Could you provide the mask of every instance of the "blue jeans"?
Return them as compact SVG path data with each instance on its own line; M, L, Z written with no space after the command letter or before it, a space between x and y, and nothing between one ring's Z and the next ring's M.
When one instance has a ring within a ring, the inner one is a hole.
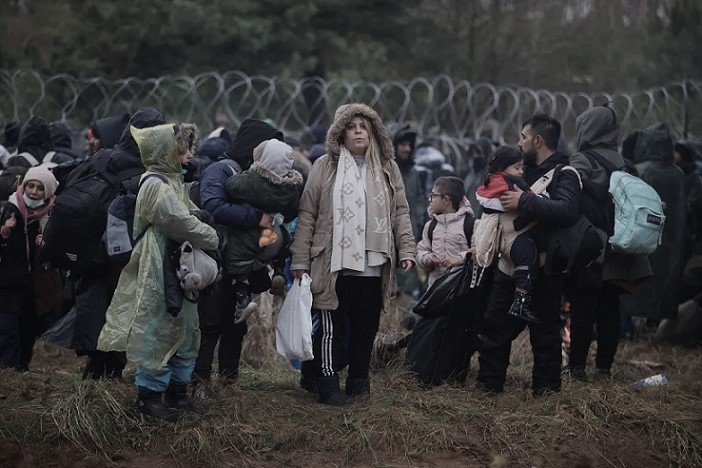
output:
M138 387L161 393L165 392L171 382L175 384L187 384L191 381L191 377L195 366L195 359L184 359L174 355L169 360L166 366L159 370L155 370L139 367L136 372L135 383Z

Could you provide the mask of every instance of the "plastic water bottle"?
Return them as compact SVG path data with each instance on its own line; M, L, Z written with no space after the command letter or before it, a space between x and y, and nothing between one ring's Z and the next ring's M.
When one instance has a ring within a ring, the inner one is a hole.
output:
M659 374L645 378L638 381L633 384L635 387L642 388L652 387L657 386L666 385L669 381L666 374Z

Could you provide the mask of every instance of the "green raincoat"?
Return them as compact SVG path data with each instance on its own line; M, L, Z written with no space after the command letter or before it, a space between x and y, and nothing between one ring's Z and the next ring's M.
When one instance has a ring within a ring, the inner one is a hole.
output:
M140 189L137 197L134 220L134 235L146 232L134 249L129 262L122 272L114 296L106 314L106 322L99 337L98 349L104 351L126 351L128 359L140 367L151 369L161 369L176 352L183 359L196 359L200 343L199 323L196 304L185 300L179 315L174 318L166 310L163 263L166 240L171 239L179 243L189 240L196 249L215 250L219 244L215 229L197 220L189 211L198 209L189 199L183 184L173 125L168 124L144 129L130 128L139 147L142 161L146 169L145 175L154 172L164 175L168 178L167 184L154 177L148 179Z

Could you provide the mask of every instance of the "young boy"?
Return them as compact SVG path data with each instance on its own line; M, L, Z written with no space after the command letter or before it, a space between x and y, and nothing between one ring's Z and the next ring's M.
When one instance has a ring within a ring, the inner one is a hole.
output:
M488 171L484 183L476 190L476 199L483 209L483 215L476 227L476 239L489 235L484 231L503 222L499 215L504 212L499 199L502 194L516 186L525 191L529 191L531 187L522 179L523 173L524 156L518 149L508 146L501 146L495 153L489 163ZM513 222L514 230L517 234L511 246L503 239L498 243L502 249L501 254L509 256L516 267L512 276L515 286L515 296L509 314L533 323L540 321L530 310L531 295L538 270L539 256L533 239L529 232L531 221L519 215ZM497 223L489 223L487 217L497 217Z
M467 199L464 195L464 188L462 180L457 177L447 176L437 178L430 193L428 211L431 218L424 226L422 238L417 247L418 251L417 258L419 265L429 273L428 283L429 287L438 278L444 275L453 267L463 263L470 247L470 239L466 239L465 228L465 220L467 216L473 217L473 212ZM430 227L433 222L434 226L430 234Z

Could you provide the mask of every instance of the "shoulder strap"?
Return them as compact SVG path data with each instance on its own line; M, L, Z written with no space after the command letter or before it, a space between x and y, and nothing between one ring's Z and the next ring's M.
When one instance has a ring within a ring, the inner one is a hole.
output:
M18 153L17 156L21 157L27 161L32 167L39 165L39 163L37 159L30 153L26 152L21 152L23 153Z
M155 173L149 173L144 176L140 181L138 186L138 190L142 189L141 188L147 180L151 178L155 178L159 179L162 183L167 183L167 177L161 174Z
M560 171L558 172L561 172L565 170L573 172L576 176L578 180L580 188L582 189L583 185L581 177L579 173L576 169L571 166L567 165L560 167Z
M466 214L464 218L464 222L463 226L464 232L468 245L470 246L474 227L475 219L472 215Z
M56 151L48 151L45 155L42 161L42 163L47 163L52 162L52 158L56 155Z
M466 239L469 245L471 241L475 220L473 216L467 214L464 218L463 228ZM427 235L430 242L433 242L433 233L438 223L437 218L433 218L430 223L428 229Z
M534 193L539 194L545 190L550 184L553 179L556 169L554 168L549 171L542 176L538 179L531 185L531 189Z
M241 167L237 162L232 160L228 158L224 159L222 159L222 163L223 162L229 166L232 170L232 175L234 175L241 171Z
M591 149L587 150L581 151L581 154L585 155L588 159L593 159L605 168L610 175L613 172L621 169L608 160L596 151Z
M433 233L438 223L437 219L433 217L429 225L427 234L429 239L430 243L433 243Z
M139 184L138 189L139 190L147 180L151 178L155 178L160 180L164 183L167 183L167 178L161 174L155 173L151 173L145 175L142 179ZM138 235L134 237L133 245L135 246L139 241L147 232L149 226L147 225ZM138 195L138 190L137 193Z

